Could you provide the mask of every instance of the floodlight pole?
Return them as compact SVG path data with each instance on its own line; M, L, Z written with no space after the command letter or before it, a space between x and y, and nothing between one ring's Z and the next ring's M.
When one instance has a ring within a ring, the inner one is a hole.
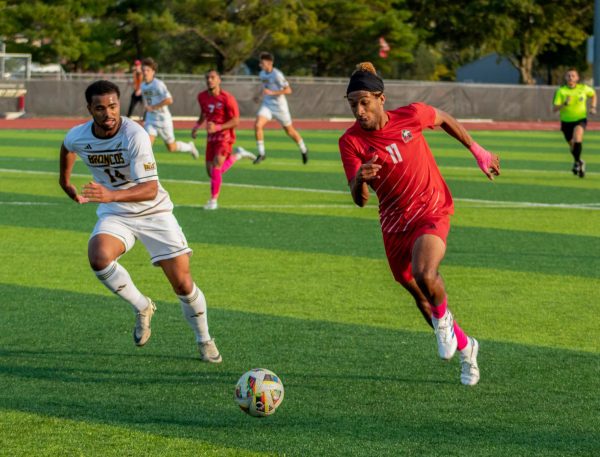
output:
M593 31L594 35L593 46L593 86L600 86L600 0L595 0L594 5L594 27Z

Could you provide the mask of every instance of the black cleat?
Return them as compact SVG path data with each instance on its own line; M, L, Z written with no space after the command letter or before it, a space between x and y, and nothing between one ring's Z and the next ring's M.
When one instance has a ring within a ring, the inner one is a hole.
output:
M585 162L582 160L580 160L579 163L578 172L578 176L581 178L585 177L586 168L585 166Z
M580 166L579 162L577 161L575 161L573 165L572 170L573 173L576 177L579 174Z
M308 161L308 149L306 149L306 152L302 152L301 154L302 156L302 160L303 164L306 164Z
M266 159L266 155L264 154L260 154L256 157L257 158L253 160L253 164L258 164L265 160Z

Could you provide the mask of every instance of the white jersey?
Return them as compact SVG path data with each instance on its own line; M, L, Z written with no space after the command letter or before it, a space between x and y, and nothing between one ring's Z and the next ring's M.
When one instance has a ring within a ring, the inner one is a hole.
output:
M273 68L269 74L262 69L259 74L259 78L264 87L264 88L276 91L282 90L289 86L289 84L282 72L276 68ZM286 97L283 95L264 95L262 105L274 110L285 111L289 110Z
M69 151L75 152L89 168L95 181L112 190L127 189L141 183L151 181L158 181L157 167L149 137L145 130L135 122L126 117L122 117L122 124L118 131L113 137L104 139L96 137L93 132L93 120L72 128L67 134L64 141L65 148ZM137 202L122 202L100 203L97 212L98 216L113 214L127 217L142 216L173 211L173 205L168 193L159 183L157 196L152 200Z
M162 80L155 78L149 83L143 82L141 86L142 95L145 103L148 106L156 105L166 99L172 97L166 86ZM172 117L168 106L164 106L153 111L146 112L145 122L150 124L159 125L166 123L172 123Z

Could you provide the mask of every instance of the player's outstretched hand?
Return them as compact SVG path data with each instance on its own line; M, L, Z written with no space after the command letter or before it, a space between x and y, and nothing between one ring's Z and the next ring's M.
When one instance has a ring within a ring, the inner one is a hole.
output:
M379 179L378 173L382 166L382 165L376 163L378 157L376 153L372 158L372 159L362 164L358 171L358 175L361 182L369 182L375 179Z
M90 202L107 203L112 201L112 192L108 189L100 184L92 181L88 183L83 186L83 196Z
M77 203L80 204L88 203L89 200L83 196L78 193L77 189L74 185L70 184L64 184L63 188L69 197Z
M475 142L473 142L469 149L475 158L479 167L490 180L493 180L495 175L496 176L500 175L500 160L498 156L486 150L479 145Z
M77 202L79 204L84 204L89 202L89 199L81 195L77 194L76 196L75 194L74 201Z

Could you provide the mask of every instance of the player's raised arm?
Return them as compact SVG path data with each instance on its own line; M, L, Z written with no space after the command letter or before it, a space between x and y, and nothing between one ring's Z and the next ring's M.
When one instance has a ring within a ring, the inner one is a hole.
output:
M60 151L60 162L59 183L61 187L68 196L76 202L82 204L88 202L88 199L83 196L78 194L76 187L70 183L71 174L76 158L76 154L69 151L62 143Z
M453 116L441 110L436 109L436 116L434 125L439 126L451 136L455 138L465 146L472 153L476 160L479 167L490 180L494 180L494 175L497 176L500 174L500 160L498 156L486 150L476 143L462 124L457 121Z

